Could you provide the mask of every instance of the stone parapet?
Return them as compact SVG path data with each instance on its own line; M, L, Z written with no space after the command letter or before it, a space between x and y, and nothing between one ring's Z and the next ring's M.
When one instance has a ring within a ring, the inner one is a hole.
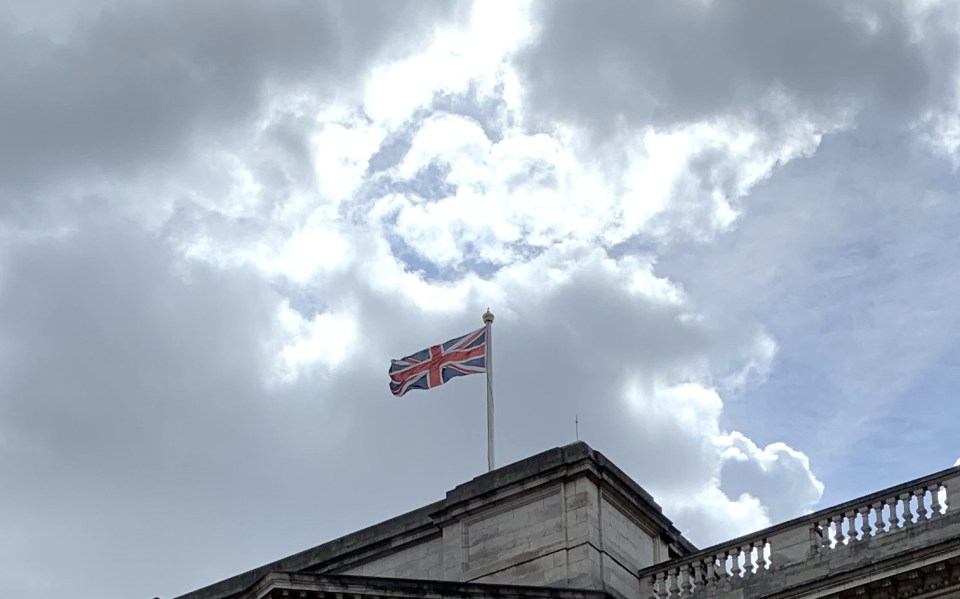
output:
M954 467L905 483L696 552L687 556L640 570L642 599L670 599L703 594L736 597L761 597L788 584L797 589L803 585L799 579L783 580L784 572L792 572L818 580L828 573L838 573L848 566L862 569L863 560L877 562L886 558L889 552L913 553L920 545L930 548L941 542L960 543L960 467Z

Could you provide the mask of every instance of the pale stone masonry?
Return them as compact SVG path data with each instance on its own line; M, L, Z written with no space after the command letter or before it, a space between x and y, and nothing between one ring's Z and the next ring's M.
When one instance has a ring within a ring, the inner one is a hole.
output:
M184 595L181 599L258 599L277 597L348 599L363 597L430 597L598 599L667 599L684 596L733 598L850 596L865 597L960 597L960 533L960 515L949 510L954 498L960 506L960 468L951 469L700 551L681 535L650 495L601 454L583 443L557 448L478 477L449 491L442 501Z

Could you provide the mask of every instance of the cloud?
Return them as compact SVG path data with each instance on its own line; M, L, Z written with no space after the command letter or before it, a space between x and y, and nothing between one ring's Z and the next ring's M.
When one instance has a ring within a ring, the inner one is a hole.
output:
M907 123L951 100L943 81L954 60L953 42L942 36L947 7L812 3L795 7L707 4L559 6L370 3L103 4L97 13L4 30L10 93L0 99L3 200L42 205L27 217L10 210L0 215L0 352L0 473L16 492L0 497L0 558L29 574L56 564L64 577L22 576L0 582L9 593L40 596L102 588L104 564L125 574L108 590L117 596L177 594L427 503L485 468L483 379L471 376L397 402L386 393L388 360L474 329L487 305L495 311L498 456L501 464L574 440L574 429L646 487L695 542L715 542L811 510L825 492L819 426L853 443L845 421L825 419L832 404L810 401L808 419L771 417L789 398L778 379L803 357L839 387L875 388L853 374L892 347L875 335L848 341L835 333L846 311L865 317L867 332L896 317L905 296L859 271L863 251L891 261L901 255L926 256L945 236L904 235L900 225L921 229L906 208L880 221L882 234L896 243L870 245L872 171L852 171L853 187L826 185L847 179L847 153L833 153L847 131L867 131L871 110ZM936 299L935 269L888 277ZM861 275L878 291L878 303L845 304ZM947 188L923 205L940 217L952 215ZM914 373L925 361L916 355L899 366ZM912 350L937 337L906 335ZM591 144L624 126L616 144ZM804 321L812 305L828 320ZM857 417L877 407L849 404ZM703 37L692 45L677 30Z
M70 29L62 39L53 39L37 30L0 29L0 50L7 58L0 72L5 83L0 106L0 128L5 132L0 147L0 178L7 189L31 188L76 177L131 176L180 161L212 142L233 143L242 138L268 97L283 92L328 99L348 92L376 60L412 51L409 39L431 35L434 25L456 15L458 4L448 1L423 5L406 2L332 2L323 4L287 0L267 6L254 2L192 2L110 4Z
M699 246L688 246L659 261L663 274L682 280L692 297L711 297L711 315L719 313L736 320L750 315L767 324L768 333L777 340L777 368L762 387L747 388L742 409L735 404L733 414L769 422L765 443L781 439L796 447L800 439L818 439L805 447L825 480L846 467L830 456L880 450L892 426L902 426L915 444L935 453L938 423L918 424L925 411L915 409L917 401L938 403L950 370L957 324L952 298L957 291L955 277L948 275L955 244L950 233L958 218L951 164L927 152L919 143L904 146L903 139L884 139L862 132L831 137L811 159L790 165L772 179L756 187L736 231L713 244L707 256ZM878 486L895 483L934 469L903 464ZM852 483L836 483L831 486L837 501L862 494L865 489ZM717 269L738 273L736 286ZM939 412L952 410L948 401Z
M483 302L492 298L497 308L497 398L501 464L572 440L572 416L579 413L583 438L605 452L653 492L685 528L695 526L708 511L717 523L691 531L698 541L765 524L767 507L755 500L728 499L713 478L724 479L717 439L722 400L700 380L709 377L711 356L729 343L695 317L688 297L635 257L612 259L600 250L580 247L556 248L528 263L507 266L487 282L470 276L439 289L404 273L404 266L383 253L377 266L373 255L317 285L326 305L312 316L299 313L256 268L217 266L179 255L176 244L112 216L63 221L65 234L6 242L0 322L6 343L0 387L3 447L0 468L16 493L6 495L0 514L18 517L3 523L13 539L29 537L28 543L4 550L19 570L28 571L38 559L66 560L54 538L83 538L98 559L131 574L112 586L117 595L181 592L434 499L483 465L482 382L465 379L399 403L386 397L387 360L478 325ZM78 563L68 579L73 588L95 588L101 579L98 567ZM267 471L274 480L297 480L296 493L285 494L259 482ZM458 295L461 300L432 305L420 296L425 291ZM345 513L338 488L354 488L353 508ZM336 524L307 515L341 510ZM400 489L389 501L376 499L385 484ZM158 561L177 576L156 578L153 565ZM276 359L296 367L277 380ZM57 581L47 581L36 593L60 592ZM6 582L20 593L37 582ZM410 470L410 463L435 464L430 468ZM278 512L303 514L289 519L272 516ZM441 464L434 459L441 449L448 458ZM302 472L324 472L322 477L304 477ZM258 537L255 548L239 541Z
M578 122L607 133L617 132L621 125L667 127L741 114L770 128L782 127L785 107L793 106L834 120L851 108L918 116L918 110L953 93L951 73L957 62L957 46L951 35L956 16L949 3L927 3L919 9L892 2L809 2L793 5L772 5L759 0L729 5L724 3L687 1L650 4L636 4L606 0L591 5L536 3L537 40L517 57L533 111Z
M809 512L820 500L825 486L812 474L807 456L782 443L774 443L761 448L738 431L717 439L722 449L722 482L724 493L732 498L753 492L769 511L771 519L776 522L784 521L800 513Z
M0 548L10 571L24 574L1 582L0 587L44 596L62 589L56 578L40 576L35 565L51 559L66 577L92 592L97 584L87 562L71 558L70 539L82 539L99 564L110 562L131 574L111 581L111 594L143 594L142 580L152 575L146 544L173 550L166 532L186 521L204 529L205 524L191 516L210 500L228 507L232 500L216 497L219 491L258 475L277 455L269 432L272 418L261 401L266 363L261 341L269 332L271 308L277 298L249 271L226 272L182 263L168 246L138 234L126 222L85 222L79 231L29 242L5 244L0 305L0 328L3 332L0 416L0 463L5 491L0 499L0 525L16 545Z
M761 450L740 432L726 433L721 425L724 402L711 384L712 375L742 361L729 358L732 353L758 360L756 337L736 337L697 318L688 297L637 259L612 260L595 251L579 254L545 254L527 268L501 270L508 300L508 316L498 320L498 355L508 364L524 363L521 373L499 368L500 390L510 403L535 395L549 398L550 412L538 417L543 426L526 431L527 442L562 443L571 413L579 414L581 437L603 451L647 488L697 543L710 543L806 512L819 500L823 487L811 470L805 455L779 443ZM748 478L730 464L730 446L742 447L743 462L761 473ZM787 483L792 492L780 495L775 490ZM551 362L563 363L559 378ZM520 275L523 287L511 282ZM540 356L556 356L541 363ZM551 350L544 343L560 344ZM521 394L517 390L536 385Z

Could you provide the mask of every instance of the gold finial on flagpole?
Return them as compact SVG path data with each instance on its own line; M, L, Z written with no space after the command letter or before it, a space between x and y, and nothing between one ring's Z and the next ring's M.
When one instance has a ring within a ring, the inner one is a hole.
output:
M486 311L482 316L483 322L487 324L492 323L494 320L494 315L490 312L489 307L488 307Z

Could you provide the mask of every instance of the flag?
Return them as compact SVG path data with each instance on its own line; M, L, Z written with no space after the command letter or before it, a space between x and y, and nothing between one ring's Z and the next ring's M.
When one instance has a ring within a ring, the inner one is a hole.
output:
M413 389L429 389L443 384L455 377L486 372L486 351L487 347L486 328L482 328L463 336L423 350L399 360L392 360L389 372L391 392L398 397Z

